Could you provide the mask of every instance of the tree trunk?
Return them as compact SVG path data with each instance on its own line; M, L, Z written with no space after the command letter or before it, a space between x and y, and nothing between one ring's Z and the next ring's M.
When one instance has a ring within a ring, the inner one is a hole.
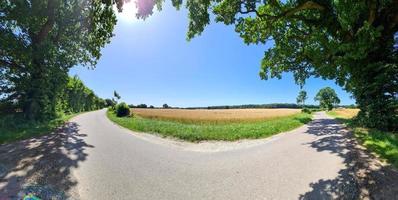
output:
M31 71L30 84L27 88L26 95L25 105L24 110L25 118L36 121L39 120L43 119L44 114L45 114L43 106L44 107L46 103L47 102L45 102L47 98L45 94L46 89L45 78L45 71L43 67L40 63L35 60L33 60L33 70Z

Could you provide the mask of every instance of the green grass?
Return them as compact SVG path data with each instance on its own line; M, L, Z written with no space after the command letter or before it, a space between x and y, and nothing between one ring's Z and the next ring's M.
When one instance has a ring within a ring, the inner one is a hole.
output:
M356 136L366 148L367 148L379 155L379 156L398 168L398 134L390 133L372 129L359 128L357 127L353 129Z
M108 118L114 122L122 126L131 130L150 133L156 133L166 137L172 137L193 142L197 142L207 140L219 140L232 141L242 139L249 139L264 138L283 132L291 130L311 121L311 115L309 114L301 113L290 116L277 118L256 122L227 123L221 124L204 123L200 124L195 123L184 123L173 121L143 118L138 116L130 117L118 118L112 111L108 111L107 114Z
M341 121L349 126L352 130L356 138L358 138L362 145L374 152L381 158L398 168L398 133L394 133L381 131L373 129L364 128L359 126L355 124L353 120L339 115L332 111L326 113Z
M332 110L333 111L327 111L326 113L330 116L334 118L342 118L342 116L339 116L336 112Z
M72 114L68 115L65 115L56 119L44 122L33 122L24 120L21 116L0 116L0 144L26 139L37 136L48 134L63 124L68 120L77 115L78 114Z

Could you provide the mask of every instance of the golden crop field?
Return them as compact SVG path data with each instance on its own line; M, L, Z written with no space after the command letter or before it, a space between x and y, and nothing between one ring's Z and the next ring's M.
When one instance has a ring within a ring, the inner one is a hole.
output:
M337 115L343 118L347 118L347 119L355 117L358 114L359 110L360 109L354 109L344 108L340 108L342 109L337 109L333 110Z
M185 122L243 122L258 121L280 117L292 115L300 112L300 109L211 109L213 110L205 109L148 109L136 108L132 109L133 113L144 118L159 119L176 121Z

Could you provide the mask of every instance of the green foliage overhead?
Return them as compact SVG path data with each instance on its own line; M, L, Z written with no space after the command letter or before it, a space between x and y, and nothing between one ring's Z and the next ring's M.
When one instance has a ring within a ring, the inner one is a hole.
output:
M262 1L252 0L187 0L185 5L188 10L189 23L187 37L189 39L201 34L206 26L210 23L213 14L215 21L235 26L235 30L246 44L264 44L270 41L274 43L273 47L265 51L261 64L260 75L262 79L280 78L284 72L292 72L298 84L303 85L306 79L312 76L333 80L352 94L361 110L358 116L363 125L386 129L398 128L398 55L398 0L355 0L351 1L333 0L324 1L320 0L266 0ZM154 6L159 4L159 0L138 0L139 11L138 16L147 16L151 14ZM172 0L173 5L178 7L182 4L182 0ZM145 4L145 9L139 9Z
M54 117L57 112L59 96L68 83L68 70L73 66L79 64L93 68L101 55L100 51L112 36L113 27L117 21L111 4L105 4L100 0L83 1L79 0L51 0L33 1L11 0L1 0L0 6L0 99L3 104L13 104L16 110L21 110L27 118L34 120L40 120Z
M320 106L322 109L331 110L333 109L334 105L338 105L340 103L340 99L338 97L336 93L333 88L328 87L324 87L326 88L322 88L316 95L314 99L315 101L319 101L320 102Z
M334 80L352 94L361 110L357 120L366 126L387 129L398 129L398 33L398 0L357 0L353 1L329 0L325 1L317 0L266 0L262 1L246 0L186 0L185 5L188 10L188 40L201 34L214 16L215 21L235 26L235 30L246 44L263 44L273 40L274 46L266 51L261 62L260 78L264 79L280 78L284 72L292 72L297 83L301 85L311 76ZM57 113L58 98L68 81L67 71L76 64L93 67L100 56L100 50L110 39L116 20L113 8L115 3L120 12L126 0L90 0L86 1L76 0L50 0L36 1L2 0L0 4L0 94L1 104L20 110L30 119L51 118ZM137 0L138 18L146 18L153 13L154 8L161 10L163 0ZM172 3L178 10L184 2L180 0L171 0Z

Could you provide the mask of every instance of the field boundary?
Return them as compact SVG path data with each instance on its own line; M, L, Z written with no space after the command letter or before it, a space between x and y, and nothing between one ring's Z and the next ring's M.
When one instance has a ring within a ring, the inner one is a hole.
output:
M108 116L107 110L105 110L105 115L107 119L111 123L116 126L127 134L130 134L139 139L152 143L172 148L176 148L180 150L197 152L208 153L222 152L246 149L266 144L271 143L278 140L286 135L306 128L307 124L298 127L291 130L278 133L264 138L252 139L242 139L233 141L217 140L205 140L197 142L193 142L185 140L175 137L162 135L158 133L151 133L139 131L132 130L121 125L111 120Z

